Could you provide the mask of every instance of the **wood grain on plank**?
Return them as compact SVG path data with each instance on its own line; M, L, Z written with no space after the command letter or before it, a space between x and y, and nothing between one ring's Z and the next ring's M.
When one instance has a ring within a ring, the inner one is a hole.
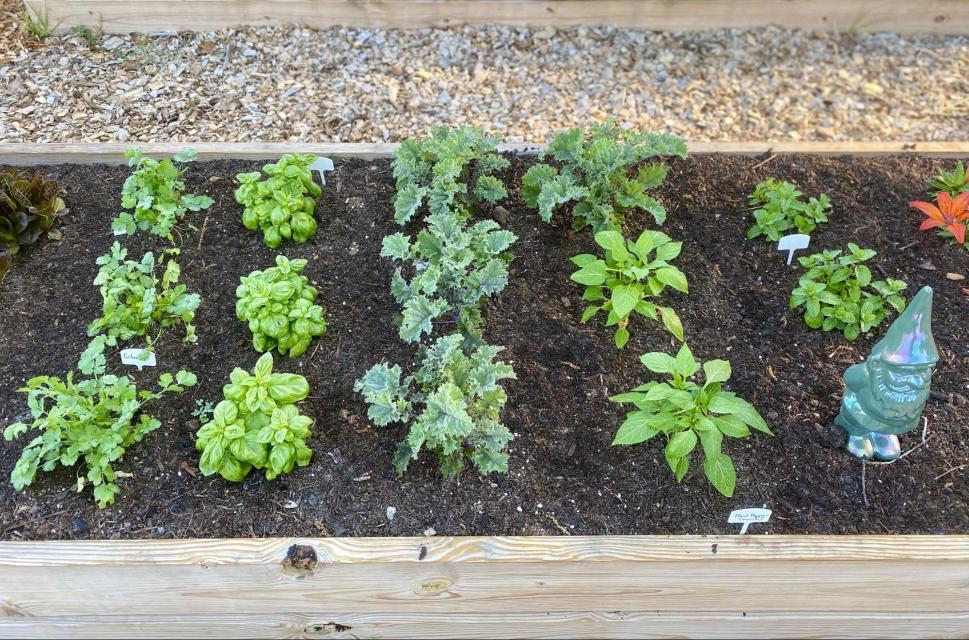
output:
M904 612L816 613L738 613L613 611L609 612L566 612L543 615L521 614L484 614L382 613L360 614L319 612L312 614L261 614L95 615L25 618L0 618L0 638L40 638L61 637L101 639L154 638L324 638L331 639L384 638L418 639L459 637L468 640L486 640L499 637L622 640L677 637L726 638L869 638L875 635L889 635L896 638L964 637L969 634L969 613L933 614Z
M121 144L115 143L50 143L40 144L0 143L0 164L14 165L89 164L125 164L124 150L135 146L151 157L171 156L187 148L197 149L199 160L228 159L265 160L278 158L285 153L309 153L336 158L355 158L370 159L391 157L398 145L391 143L172 143ZM756 156L766 153L872 157L905 154L914 154L933 157L969 158L969 141L937 142L768 142L688 142L690 152L696 154L709 154L718 153ZM545 145L535 144L502 145L503 150L520 153L539 153Z
M32 9L48 12L50 23L65 29L77 25L97 25L107 32L205 31L240 25L300 24L311 27L347 26L397 28L418 28L491 23L563 27L587 25L607 25L658 30L687 31L729 27L746 28L774 25L815 30L842 31L884 31L964 34L969 31L969 4L962 0L166 0L26 0Z

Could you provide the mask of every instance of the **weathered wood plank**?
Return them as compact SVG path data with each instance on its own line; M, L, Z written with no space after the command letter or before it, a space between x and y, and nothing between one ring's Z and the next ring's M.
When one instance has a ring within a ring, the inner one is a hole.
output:
M614 611L610 612L564 612L538 616L526 614L480 614L384 613L362 614L335 613L250 615L246 614L113 615L93 615L29 618L0 618L0 638L42 638L61 637L101 639L120 638L316 638L339 639L378 638L422 639L435 638L489 639L504 637L574 640L610 638L616 640L677 637L720 638L869 638L875 635L905 638L969 637L969 613L937 614L893 612L763 614L754 612L723 613Z
M124 163L123 153L125 149L135 147L152 157L170 156L187 148L197 149L200 160L221 159L239 159L260 160L276 158L287 152L310 153L337 158L358 158L369 159L390 157L398 145L390 143L207 143L157 143L135 144L101 143L97 144L65 143L32 144L0 143L0 164L13 165L43 165L67 163L86 164L104 163L111 164ZM723 153L755 156L767 153L872 157L905 154L915 154L932 157L969 158L969 141L941 142L769 142L692 142L688 144L691 153L700 154ZM504 150L521 153L538 153L545 145L524 144L520 145L501 145Z
M108 32L151 32L185 30L204 31L240 25L300 24L312 27L347 26L397 28L416 28L491 23L544 26L609 25L657 30L686 31L728 27L747 28L771 25L817 30L919 32L961 34L969 32L969 6L962 0L167 0L26 0L34 10L48 10L51 23L66 28L77 25L98 25Z
M846 537L760 536L752 537L591 537L306 539L300 543L314 547L320 562L308 570L294 570L283 562L292 539L0 543L0 601L7 616L57 616L107 614L273 614L281 612L310 615L323 608L348 613L482 613L545 614L553 612L618 610L685 612L758 612L905 611L928 613L969 612L969 538L902 536ZM76 589L75 585L98 585L97 589Z

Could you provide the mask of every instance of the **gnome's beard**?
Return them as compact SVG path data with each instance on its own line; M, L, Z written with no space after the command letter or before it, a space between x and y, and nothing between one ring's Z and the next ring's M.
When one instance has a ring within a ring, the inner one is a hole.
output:
M927 400L930 391L928 385L918 386L913 386L905 382L892 381L886 370L881 369L875 372L874 379L875 400L880 404L879 408L884 418L893 421L904 420L909 421L916 420L920 414Z

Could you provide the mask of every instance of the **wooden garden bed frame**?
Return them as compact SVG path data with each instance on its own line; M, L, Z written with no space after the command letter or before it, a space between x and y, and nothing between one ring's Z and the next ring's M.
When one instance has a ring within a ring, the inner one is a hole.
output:
M723 637L969 637L969 536L628 536L197 539L174 540L0 542L0 637L202 637L419 638L555 637L560 638ZM969 142L943 143L692 143L691 153L799 153L876 156L902 153L969 158ZM192 145L202 158L270 159L292 150L342 157L388 157L395 145L281 144L178 144L136 145L152 155L168 155ZM0 145L0 164L121 163L124 145ZM513 148L526 153L538 150L533 146Z
M78 25L99 26L107 32L163 32L183 30L206 31L242 25L300 24L312 27L346 26L396 28L418 28L490 23L557 27L609 25L657 30L686 31L728 27L747 28L769 25L828 31L884 31L962 34L969 32L969 7L964 0L26 0L31 10L48 14L51 24L66 28Z

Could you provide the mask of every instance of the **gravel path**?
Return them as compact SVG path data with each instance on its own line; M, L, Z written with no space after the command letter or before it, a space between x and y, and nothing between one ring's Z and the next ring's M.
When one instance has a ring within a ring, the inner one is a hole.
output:
M343 29L266 28L179 35L104 37L94 46L74 34L37 43L16 35L17 24L8 16L0 26L0 142L273 141L396 141L442 123L472 123L500 133L509 141L540 142L558 129L613 115L628 125L673 132L695 140L846 140L850 139L959 140L969 139L969 37L903 37L894 35L816 34L777 29L674 34L603 28L557 30L492 27L410 31Z

